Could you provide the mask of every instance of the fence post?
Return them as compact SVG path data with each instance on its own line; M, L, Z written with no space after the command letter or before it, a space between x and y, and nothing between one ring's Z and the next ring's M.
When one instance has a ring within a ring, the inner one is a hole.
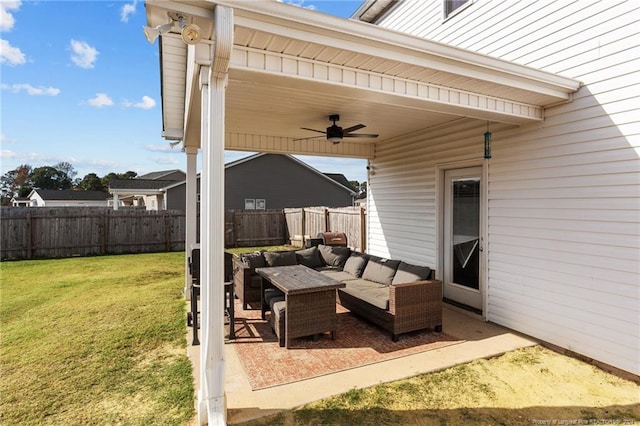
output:
M327 232L331 231L330 227L329 226L329 210L326 208L324 208L324 231Z
M106 252L106 240L107 230L106 232L107 222L106 211L102 211L101 218L100 242L100 254L105 256Z
M170 211L164 210L163 217L164 223L164 227L165 241L166 251L169 252L171 251L171 226L169 212Z
M363 207L360 207L360 245L362 253L366 252L366 230L365 211Z
M301 211L301 232L300 234L301 236L302 245L304 248L305 244L305 240L306 224L306 216L305 209L304 207L300 209Z
M27 259L32 259L32 222L31 211L28 211L26 217L26 222L25 227L27 251L26 253Z
M231 242L233 247L238 247L238 233L236 217L236 210L232 210L231 212L232 230L232 240Z

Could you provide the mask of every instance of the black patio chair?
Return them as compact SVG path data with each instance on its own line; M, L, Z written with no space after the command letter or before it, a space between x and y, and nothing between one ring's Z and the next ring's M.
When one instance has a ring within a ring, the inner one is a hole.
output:
M192 327L193 333L192 345L200 345L198 337L199 321L198 301L200 294L200 249L196 248L192 250L189 260L189 267L192 278L191 295L191 310L187 314L187 324ZM235 318L234 307L234 301L235 297L234 293L233 276L233 254L225 250L224 255L224 312L228 320L229 328L228 339L235 339L235 335L234 322Z

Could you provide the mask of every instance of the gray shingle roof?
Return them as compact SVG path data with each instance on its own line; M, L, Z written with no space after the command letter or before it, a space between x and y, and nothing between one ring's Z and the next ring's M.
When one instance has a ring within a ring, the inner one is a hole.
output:
M142 179L136 178L138 179L113 179L109 181L109 190L118 189L126 189L137 190L135 189L146 190L161 189L176 183L176 181L168 180L164 180Z
M158 180L165 176L169 175L176 172L182 172L182 171L178 169L174 169L172 170L168 170L152 172L139 176L135 179L156 180Z

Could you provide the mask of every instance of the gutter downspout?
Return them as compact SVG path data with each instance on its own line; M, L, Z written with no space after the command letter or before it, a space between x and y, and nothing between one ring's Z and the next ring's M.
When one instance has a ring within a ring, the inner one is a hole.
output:
M192 278L189 266L189 260L193 246L197 243L197 158L198 148L194 147L185 147L184 151L187 157L187 168L185 190L186 194L185 209L185 282L184 295L186 300L191 300L191 295Z
M214 42L211 48L211 67L203 66L200 71L202 139L201 210L201 314L202 318L201 327L200 378L201 388L198 395L198 424L219 425L226 425L226 401L224 389L225 380L224 331L224 254L224 190L225 106L225 98L228 81L228 71L233 45L233 8L216 5L214 11Z

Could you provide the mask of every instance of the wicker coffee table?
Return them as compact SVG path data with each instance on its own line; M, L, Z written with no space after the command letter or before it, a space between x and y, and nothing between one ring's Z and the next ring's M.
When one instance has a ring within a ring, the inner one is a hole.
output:
M337 319L336 308L336 289L346 285L317 271L302 265L288 266L257 268L256 272L263 277L262 289L261 291L264 298L264 290L269 284L281 290L285 295L286 306L285 315L285 347L289 349L292 338L314 335L330 331L332 338L336 338Z

